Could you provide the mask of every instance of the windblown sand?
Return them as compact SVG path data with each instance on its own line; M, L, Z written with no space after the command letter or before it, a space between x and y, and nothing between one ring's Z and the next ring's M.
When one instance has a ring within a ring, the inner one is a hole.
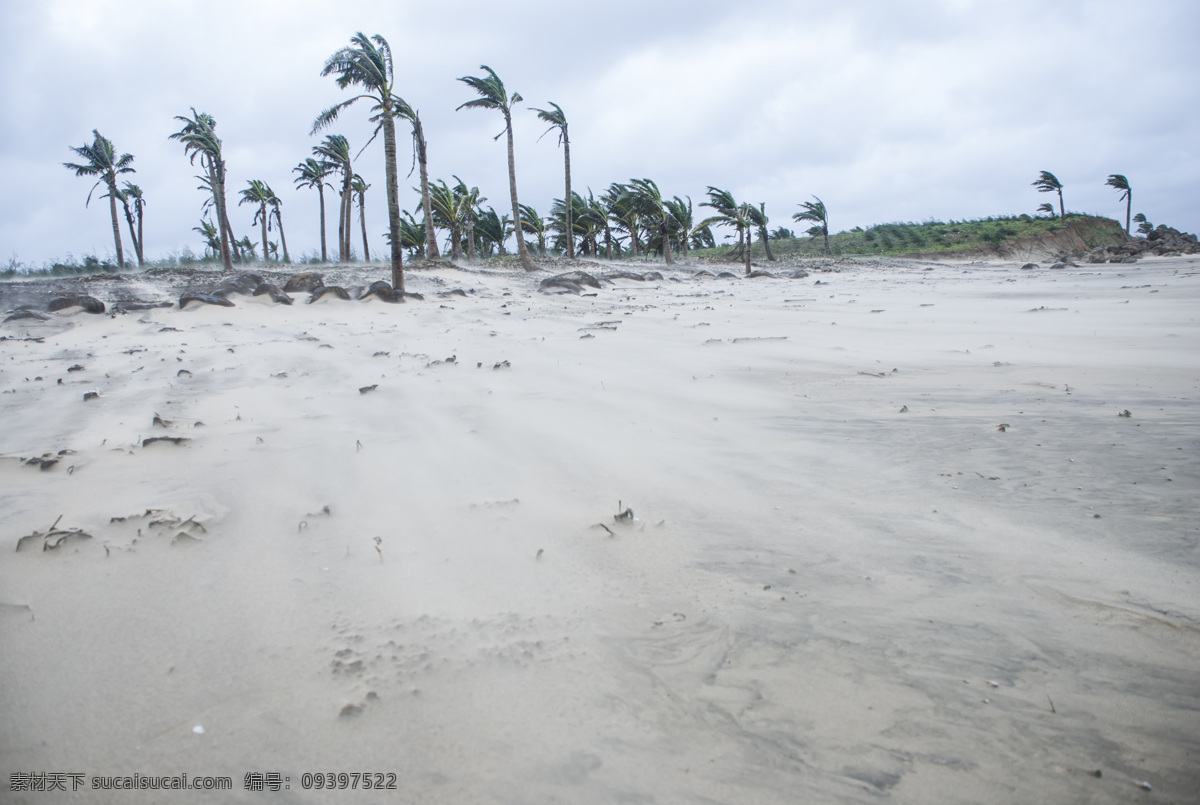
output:
M8 322L0 348L0 801L41 804L49 795L9 791L12 772L232 776L233 793L79 792L69 802L760 803L1197 802L1200 784L1200 263L1184 258L1053 271L998 264L884 267L852 264L801 279L697 279L681 268L660 281L617 280L591 295L542 295L535 276L479 270L410 272L409 284L425 301L272 306L236 296L237 306ZM395 772L397 792L305 792L303 772ZM16 544L57 524L88 533L51 551ZM242 791L246 772L282 772L291 789L275 794ZM45 470L21 461L70 449Z

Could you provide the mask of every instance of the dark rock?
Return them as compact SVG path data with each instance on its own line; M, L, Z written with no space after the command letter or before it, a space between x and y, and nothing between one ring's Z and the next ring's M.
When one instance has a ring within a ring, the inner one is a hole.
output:
M447 298L454 296L466 297L467 293L462 289L455 288L448 291L443 291L438 293L438 296Z
M809 276L809 272L803 269L795 269L788 277L795 279L800 279L805 278Z
M716 276L711 272L703 269L696 272L693 276L693 278L702 279L714 278Z
M75 364L67 368L67 372L70 373L82 371L86 368L80 364Z
M253 295L256 289L266 281L259 274L245 272L223 280L219 286L211 292L215 296L226 297L235 293L248 296Z
M1023 265L1022 264L1021 269L1024 270L1031 270L1037 268L1037 264L1033 263L1027 263Z
M723 271L717 274L717 278L732 279L737 279L739 275L727 271Z
M93 297L85 295L77 295L79 296L60 297L52 300L48 306L48 310L52 312L80 306L85 312L93 314L103 314L106 309L104 303Z
M359 300L364 300L371 296L374 296L388 303L395 303L402 300L403 296L398 299L397 295L390 284L385 281L380 280L374 282L357 296Z
M180 309L186 308L188 304L195 303L198 305L212 305L228 307L233 307L234 303L230 300L222 296L206 293L188 293L181 296L179 302Z
M747 278L776 278L776 276L768 271L759 269L760 270L755 270L746 275Z
M188 441L187 437L160 436L162 437L150 437L142 440L142 447L145 447L155 443L159 443L163 442L170 443L177 445L183 442Z
M168 301L154 302L148 302L137 300L116 301L111 308L115 312L139 311L143 310L172 307L172 303Z
M424 297L422 294L415 292L399 291L395 293L397 303L398 302L402 302L406 299L411 298L420 301L424 301Z
M14 311L4 319L4 323L11 321L31 319L39 321L47 321L49 317L41 313L28 309L22 308Z
M618 271L605 274L605 279L609 280L618 279L626 279L638 281L646 281L646 276L645 275L627 271Z
M314 272L305 272L292 275L285 284L283 290L288 293L301 292L312 292L324 285L322 275Z
M274 302L278 304L290 305L293 304L293 299L275 285L271 283L262 283L253 291L253 296L268 296Z
M314 289L307 303L311 304L327 297L349 301L351 298L349 293L343 288L339 286L322 286Z
M99 398L99 393L95 391L89 391L84 393L82 400L86 402L90 400Z
M551 293L581 293L584 286L600 289L601 285L597 278L583 271L572 271L544 279L540 284L539 289L544 292Z
M377 384L373 384L371 385L358 388L360 394L366 394L373 391L377 389Z
M651 281L664 281L664 276L659 272L655 271L651 271L644 274L643 275L644 280Z

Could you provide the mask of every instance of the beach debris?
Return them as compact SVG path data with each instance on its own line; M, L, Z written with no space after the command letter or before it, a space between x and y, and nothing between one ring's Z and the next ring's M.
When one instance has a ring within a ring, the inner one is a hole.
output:
M83 401L88 402L86 401L99 398L99 392L92 390L84 393L83 397Z
M272 378L285 379L289 376L286 371L279 371L281 372L273 373L270 375Z
M366 394L373 391L377 389L378 384L374 384L358 388L360 394Z
M437 292L439 297L448 298L454 296L465 297L467 296L467 292L460 288L457 288L446 291Z
M304 273L293 274L287 281L284 286L283 291L288 293L303 292L307 292L311 293L324 285L323 280L323 275L315 272L302 272Z
M87 295L78 295L76 296L59 297L50 301L47 308L50 312L54 312L77 307L90 314L103 314L106 309L104 303L99 300Z
M877 377L887 377L887 374L883 372L872 372L860 371L856 373L859 375Z
M322 286L315 289L310 296L307 304L312 304L320 300L328 298L335 298L347 301L351 299L350 294L343 288L339 286Z
M604 529L607 533L609 537L616 537L615 533L603 523L597 523L591 527L594 528L600 528Z
M796 279L800 279L805 278L809 276L809 272L803 269L796 269L789 274L789 278Z
M209 293L186 293L179 298L179 309L185 309L189 304L202 305L211 305L227 307L233 307L234 303L229 299Z
M166 442L177 445L181 443L189 440L188 437L174 436L157 436L143 439L141 443L141 447L146 447L152 444Z
M10 313L4 320L4 323L20 320L31 319L39 321L45 321L50 318L42 313L24 308L18 308Z
M59 529L58 524L62 518L61 514L46 532L41 532L34 530L31 534L18 539L16 548L18 552L39 542L41 543L43 551L59 549L65 545L84 540L93 539L91 535L78 528Z
M346 704L339 713L339 717L344 718L349 718L356 717L362 714L364 710L364 706L360 704Z
M371 357L386 357L390 356L390 351L376 351Z
M1054 714L1057 712L1052 700L1047 693L1047 698L1050 708L1051 713ZM1101 776L1099 770L1094 773L1097 777Z
M1152 790L1152 786L1150 782L1146 781L1141 781L1137 783L1138 787L1144 790L1148 791Z
M63 456L75 453L69 449L64 449L54 453L48 452L41 455L41 456L24 459L23 462L26 466L35 466L44 471L49 469L58 463Z
M904 405L899 411L899 413L905 413L909 412L909 409L907 405Z
M1029 270L1036 269L1038 266L1034 263L1027 263L1019 267L1023 270Z
M622 501L618 501L618 506L619 512L614 515L614 521L620 523L630 523L635 520L635 516L631 507L623 507Z
M452 364L456 365L457 361L456 355L452 355L444 359L431 361L426 364L426 368L429 368L446 364Z
M278 304L292 305L294 300L274 284L263 282L256 287L253 292L253 296L267 296L274 302Z
M132 311L139 311L162 308L168 308L174 305L169 301L151 302L133 299L135 300L123 300L115 302L112 307L114 313L126 313ZM178 331L173 328L165 327L158 332L169 331Z
M600 289L601 285L600 281L592 275L582 271L571 271L544 279L539 286L539 290L545 293L569 293L580 294L585 286Z
M374 544L380 560L381 564L383 563L383 555L381 545L382 541L382 537L376 535L373 539Z
M760 336L758 337L740 337L732 339L730 343L741 343L761 341L784 341L789 338L786 336Z
M1132 414L1127 408L1121 412L1117 414L1118 417L1125 418L1131 418Z
M185 369L181 369L177 371L177 377L181 377L185 375L190 377L193 374L189 370Z
M511 368L511 363L507 360L502 360L502 361L495 363L492 368L495 370Z
M86 368L80 364L75 364L71 366L66 370L69 374L70 373L82 371Z
M157 413L155 413L152 422L152 426L166 428L174 425L174 421L170 420L165 420Z
M998 425L997 430L999 432L1006 432L1010 425L1006 423L1001 423L1003 424Z
M541 558L544 552L544 549L539 548L535 556L535 560Z

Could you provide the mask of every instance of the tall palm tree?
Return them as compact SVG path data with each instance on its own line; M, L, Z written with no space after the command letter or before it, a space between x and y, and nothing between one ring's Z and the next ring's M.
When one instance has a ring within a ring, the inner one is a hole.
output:
M1120 200L1127 200L1127 209L1126 232L1128 236L1130 233L1130 218L1132 193L1131 188L1127 179L1124 175L1115 174L1108 177L1106 184L1121 192Z
M132 199L135 215L137 222L137 235L135 243L139 265L144 265L144 243L143 226L144 208L146 204L142 189L136 184L126 181L123 186L122 191L123 198Z
M342 187L340 191L340 201L338 230L339 236L339 247L338 260L343 263L350 261L351 241L352 193L353 172L351 150L347 139L341 134L326 136L322 142L313 148L314 153L323 158L330 170L339 170L342 175Z
M136 257L137 255L139 259L139 267L143 265L140 255L141 253L141 248L134 222L134 215L130 207L130 203L131 197L123 188L118 190L118 198L121 203L128 226ZM128 185L131 183L127 182L124 184Z
M804 202L800 204L801 212L794 213L792 219L798 222L803 222L807 221L814 222L815 226L811 227L807 233L815 237L818 233L823 236L826 255L831 256L829 244L827 208L819 198L814 195L815 202Z
M231 249L238 250L241 244L236 241L228 218L225 191L226 167L221 151L222 143L215 133L216 120L206 113L198 113L192 108L192 117L176 116L176 120L183 121L184 127L168 137L182 142L192 164L199 158L206 175L200 179L211 193L221 240L221 258L225 269L232 269L232 258Z
M505 130L501 134L507 134L508 162L513 220L519 222L521 218L515 176L515 164L511 116L511 107L522 100L520 93L512 93L511 98L507 93L503 83L493 70L485 65L481 65L481 69L486 72L487 76L465 76L458 79L472 88L481 96L477 99L466 102L457 107L456 111L466 108L480 108L500 110L505 120ZM520 227L518 225L515 231L520 262L526 271L536 270L523 238Z
M672 225L672 219L657 185L653 180L647 178L630 180L628 191L641 213L648 226L655 226L660 236L666 265L674 265L670 244L670 237Z
M421 185L420 189L426 229L426 251L430 259L439 257L433 217L427 163L427 143L424 137L422 124L418 113L403 98L395 97L395 116L408 120L411 124L414 149L414 160L419 167Z
M1059 200L1060 213L1060 217L1065 219L1065 207L1063 201L1063 185L1052 173L1042 170L1040 174L1039 178L1030 184L1040 192L1046 193L1057 192Z
M132 165L134 158L131 154L124 154L118 157L111 141L101 135L93 129L94 140L92 144L69 148L85 162L81 163L63 163L64 167L75 171L77 177L99 177L89 194L85 207L89 205L91 196L97 186L103 184L107 187L118 266L123 269L125 265L116 208L119 192L116 186L116 176L134 172Z
M481 193L478 187L468 188L463 181L457 175L453 176L457 183L453 191L462 198L463 210L463 219L466 226L466 238L468 246L468 256L471 261L476 260L476 245L474 229L474 225L477 218L480 205L487 200Z
M770 247L768 227L769 219L765 212L765 202L761 202L759 208L749 204L747 211L750 222L752 226L758 229L760 239L764 246L765 253L768 261L774 262L775 258Z
M570 157L570 145L568 133L568 125L563 111L556 103L548 102L554 111L535 109L539 119L550 124L550 127L542 136L558 128L559 136L559 143L564 147L565 177L565 192L564 199L572 199ZM564 205L566 217L566 231L570 233L574 231L572 205ZM567 242L568 257L574 259L575 255L574 240L573 236L566 238Z
M370 259L368 241L365 218L365 193L370 187L360 175L354 174L351 188L354 195L358 202L360 214L360 222L364 251L364 261L369 263Z
M748 236L751 224L748 212L750 205L737 203L730 192L709 186L707 192L710 201L700 204L715 209L717 214L702 221L696 229L702 229L715 225L733 226L738 234L738 246L745 265L745 273L751 273L751 262Z
M523 231L537 237L539 255L544 258L546 254L546 234L548 230L547 223L536 210L528 205L522 204L520 208L521 212L520 226Z
M393 60L389 45L381 35L373 35L370 39L360 32L351 38L351 46L340 49L327 60L321 75L337 74L336 82L342 90L350 86L361 87L365 92L321 112L314 123L312 134L333 123L340 112L360 99L365 98L375 102L370 120L378 123L372 139L382 130L384 142L389 225L388 236L391 253L392 286L403 293L404 283L395 132L395 118L398 114L398 102L402 102L394 92Z
M328 163L312 157L308 157L291 170L299 174L294 181L297 187L317 188L319 194L320 212L320 224L321 258L322 262L327 262L326 225L323 191L327 185L325 178L329 175L330 167Z
M261 225L261 233L263 249L263 263L268 262L269 256L268 241L267 237L269 218L267 207L270 203L270 198L274 195L267 184L260 180L248 180L248 186L241 191L241 199L238 206L249 203L259 205L252 223Z

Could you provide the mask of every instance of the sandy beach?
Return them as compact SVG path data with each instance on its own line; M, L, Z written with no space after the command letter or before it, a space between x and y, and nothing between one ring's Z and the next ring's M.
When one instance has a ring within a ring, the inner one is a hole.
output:
M179 289L146 274L79 284L111 311L97 316L74 309L0 324L0 714L0 802L553 803L1101 803L1200 802L1200 261L1195 257L1024 271L1018 263L825 262L804 277L694 277L701 266L595 265L593 274L658 271L662 279L614 279L578 294L541 293L542 274L469 267L409 271L407 303L295 297L292 306L235 294L233 307L177 306L111 313L117 295L176 302ZM61 796L11 790L14 772L138 775L230 776L231 792L82 791ZM396 791L306 791L301 777L314 772L394 773ZM382 267L324 270L326 285L360 286L388 276ZM288 781L280 792L244 790L246 773L281 773Z

